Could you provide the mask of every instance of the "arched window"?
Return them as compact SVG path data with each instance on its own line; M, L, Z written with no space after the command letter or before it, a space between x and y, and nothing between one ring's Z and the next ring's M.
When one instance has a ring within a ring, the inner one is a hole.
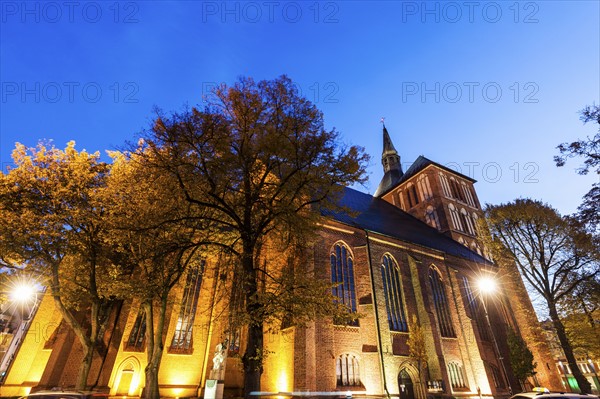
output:
M442 188L444 195L448 198L452 198L451 191L448 180L446 175L440 172L439 175Z
M146 326L146 315L143 309L140 309L137 316L127 341L125 350L130 351L143 351L144 347L145 336Z
M465 225L466 227L466 232L467 232L472 235L475 235L475 231L474 229L473 222L469 213L463 208L461 208L460 213L461 219L464 227Z
M463 231L463 227L460 220L459 213L455 206L453 204L449 204L448 206L453 224L454 229L459 231Z
M429 200L433 195L429 181L428 177L427 175L423 175L418 178L417 184L424 200Z
M402 295L399 268L396 262L389 254L384 254L382 261L381 270L383 282L383 287L389 326L390 330L404 332L408 331L408 327L405 315Z
M463 367L457 362L449 362L448 365L448 370L450 382L453 390L462 390L467 389L467 387L464 376Z
M475 320L478 331L480 336L483 341L489 342L490 338L488 329L487 324L485 321L483 310L480 306L481 299L476 296L471 287L469 280L466 276L462 276L463 290L467 303L466 307L467 311L467 315L471 318Z
M331 264L331 273L332 283L336 285L332 289L333 295L338 298L338 302L345 304L353 314L357 311L355 288L354 282L353 259L349 250L345 244L341 243L336 243L333 248L330 256ZM358 326L358 318L347 324Z
M441 229L441 227L438 216L437 212L434 207L430 205L429 207L428 205L425 215L425 219L426 223L439 230Z
M409 209L418 204L419 202L419 198L416 186L414 184L410 183L406 186L406 187Z
M462 201L465 202L464 194L461 191L458 183L454 177L450 177L450 186L452 194L453 197Z
M448 302L445 292L443 282L439 273L433 266L429 271L429 277L433 298L435 308L437 316L441 334L444 337L456 337L453 327Z
M358 358L354 355L350 354L341 354L336 360L336 369L337 385L338 387L355 386L361 386L360 375L360 371Z
M479 236L479 219L478 215L474 212L472 214L472 218L475 231L475 235Z
M496 366L490 363L484 361L484 365L489 369L489 374L491 374L494 385L497 388L504 388L505 386L503 378L501 378L499 370Z
M475 207L475 204L473 196L471 191L465 182L461 182L462 189L464 194L464 196L466 199L466 201L470 206Z
M187 276L186 283L181 305L180 311L173 338L169 351L175 352L178 351L186 353L192 350L193 338L193 327L199 296L205 264L203 259L200 265L190 269Z
M398 199L399 197L399 202L401 209L405 211L408 210L406 207L404 199L404 193L402 190L398 190L397 193Z

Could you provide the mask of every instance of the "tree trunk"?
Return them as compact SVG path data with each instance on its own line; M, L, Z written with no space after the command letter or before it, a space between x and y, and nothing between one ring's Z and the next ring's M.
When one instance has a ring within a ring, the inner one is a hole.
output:
M244 375L244 397L247 399L253 398L250 393L260 391L260 381L262 372L263 352L263 331L262 322L259 325L253 324L248 327L248 341L246 351L243 357Z
M242 359L244 370L244 395L246 399L252 399L251 393L260 391L260 382L264 357L263 321L261 315L261 304L257 301L258 289L258 278L257 273L254 267L254 247L251 243L245 242L244 249L241 260L244 272L244 291L246 302L246 311L251 320L248 327L248 335L246 351Z
M146 366L145 371L145 379L144 398L149 399L160 399L158 379L158 368L154 361L152 361Z
M555 303L549 302L549 314L566 358L573 375L582 393L591 393L591 385L588 380L584 377L579 368L570 343L565 332L565 328L558 315Z
M163 344L163 338L167 300L168 296L166 293L161 299L158 311L156 327L154 324L154 307L150 301L143 304L144 310L146 314L146 323L147 359L148 363L145 369L145 386L143 396L146 399L160 399L159 385L158 380L158 374L164 349Z
M84 348L85 354L82 365L80 367L76 384L75 389L78 390L86 390L88 377L90 372L93 359L94 349L95 351L95 345L92 345L87 348Z

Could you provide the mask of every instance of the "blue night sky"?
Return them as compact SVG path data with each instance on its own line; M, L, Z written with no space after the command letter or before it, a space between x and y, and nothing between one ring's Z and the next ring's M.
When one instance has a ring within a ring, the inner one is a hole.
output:
M231 84L241 75L267 80L286 73L324 113L327 127L339 129L346 143L362 145L372 157L369 186L358 189L374 193L382 174L380 159L382 140L380 119L382 115L406 169L419 154L478 179L477 188L482 203L501 203L521 196L542 199L565 213L573 213L597 176L578 176L574 170L581 162L572 159L564 168L555 167L552 159L559 143L594 134L597 126L583 125L577 112L586 105L600 102L600 1L447 2L269 1L230 2L212 1L35 2L2 1L0 28L0 161L5 168L16 140L32 147L39 139L51 139L58 148L74 138L78 148L102 152L119 147L150 123L153 105L168 110L179 110L185 105L203 105L203 96L211 86L223 82Z

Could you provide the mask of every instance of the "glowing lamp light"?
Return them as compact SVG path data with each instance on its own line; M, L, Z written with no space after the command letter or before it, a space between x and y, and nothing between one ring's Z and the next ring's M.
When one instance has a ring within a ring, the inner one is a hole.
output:
M28 302L33 300L35 296L36 290L32 285L24 283L20 283L13 288L10 294L11 300L22 303Z
M488 294L494 293L496 291L497 287L496 281L493 278L489 277L481 277L477 282L479 290L483 293Z

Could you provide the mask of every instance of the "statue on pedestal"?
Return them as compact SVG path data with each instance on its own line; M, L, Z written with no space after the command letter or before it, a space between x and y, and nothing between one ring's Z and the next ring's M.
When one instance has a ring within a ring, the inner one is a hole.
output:
M227 343L227 339L215 346L215 353L213 357L213 367L211 373L211 378L217 380L224 380L223 370L224 372L224 363L227 356L227 351L228 347Z

